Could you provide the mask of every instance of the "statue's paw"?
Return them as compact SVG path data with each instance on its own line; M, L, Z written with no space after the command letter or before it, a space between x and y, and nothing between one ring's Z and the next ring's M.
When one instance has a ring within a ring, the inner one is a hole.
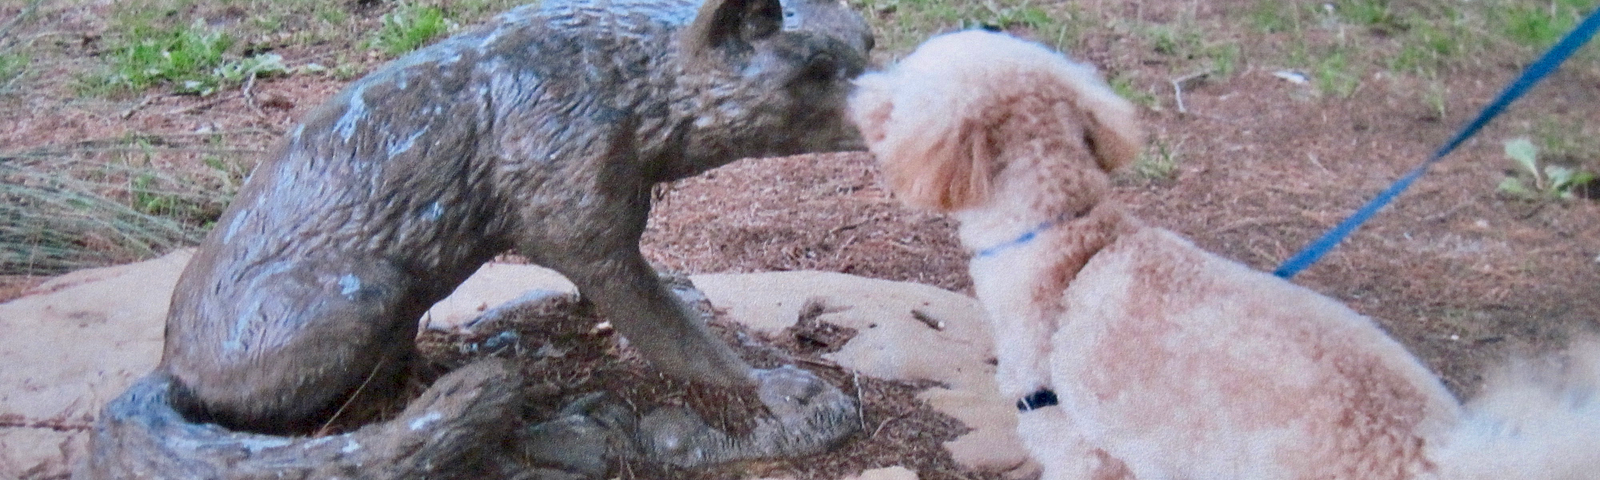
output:
M474 318L456 326L434 324L430 319L427 329L446 331L457 330L469 333L509 318L515 318L526 315L530 312L536 312L531 315L540 315L548 313L570 311L580 300L575 293L544 289L532 289L514 299L493 307Z
M833 386L809 372L793 367L756 371L757 395L774 415L756 419L754 428L746 435L731 436L710 426L700 417L688 409L677 407L661 408L640 420L637 438L645 457L653 461L684 467L693 467L735 461L769 458L797 457L825 451L859 430L860 421L856 402Z
M639 423L637 440L645 457L653 461L683 467L701 466L733 460L743 457L736 447L735 439L712 427L691 410L681 407L663 407L645 416Z
M848 417L856 421L857 403L837 388L808 371L791 366L783 366L774 369L756 370L755 377L758 383L757 392L760 399L781 423L807 422L816 417ZM859 422L846 422L846 428ZM852 433L852 429L842 434Z
M521 438L524 456L533 464L574 474L584 478L600 478L616 460L636 457L639 451L632 439L637 422L628 407L600 392L581 397L565 407L554 419L528 427Z

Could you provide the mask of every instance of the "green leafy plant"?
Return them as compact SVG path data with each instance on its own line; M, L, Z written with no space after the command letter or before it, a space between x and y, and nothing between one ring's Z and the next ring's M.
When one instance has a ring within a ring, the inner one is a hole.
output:
M435 38L448 32L452 25L440 8L431 6L420 6L407 3L399 5L393 12L382 16L382 24L375 37L370 43L370 47L378 49L391 56L398 56L419 48Z
M1519 138L1505 142L1504 153L1532 179L1532 189L1521 176L1509 176L1502 181L1498 187L1500 191L1519 197L1531 199L1546 198L1569 199L1574 198L1576 190L1584 187L1596 178L1593 173L1577 169L1554 165L1540 165L1538 158L1538 148L1528 138Z
M1160 109L1160 101L1155 95L1137 86L1134 79L1130 76L1122 75L1115 75L1108 78L1108 84L1118 96L1122 97L1137 105L1143 106L1147 108Z

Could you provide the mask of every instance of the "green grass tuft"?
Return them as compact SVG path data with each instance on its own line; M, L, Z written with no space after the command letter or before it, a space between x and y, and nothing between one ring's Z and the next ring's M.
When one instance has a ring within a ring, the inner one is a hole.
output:
M1532 47L1544 47L1553 44L1576 24L1576 18L1568 14L1563 9L1524 4L1511 6L1502 13L1502 34L1516 43Z
M12 53L14 54L0 54L0 94L10 93L16 82L20 80L30 67L31 60L28 56Z
M109 62L104 73L86 77L83 84L87 93L104 94L141 91L158 86L167 86L177 93L207 95L242 84L250 78L288 73L279 55L269 54L241 58L228 52L238 43L230 34L197 20L187 26L165 29L152 24L135 21L110 49Z
M1353 64L1349 50L1345 48L1334 48L1331 52L1316 61L1312 68L1312 75L1319 91L1324 95L1340 98L1349 98L1361 84L1361 74L1357 65Z
M198 20L187 27L169 31L159 31L146 27L135 28L131 35L131 42L112 49L112 74L105 80L110 84L132 90L143 90L158 84L175 84L180 90L199 91L205 85L216 84L209 79L210 70L222 64L224 54L234 43L234 39L226 33L210 29Z
M407 3L396 7L394 11L383 16L382 25L370 43L371 47L382 51L389 56L399 56L424 46L434 39L443 35L451 29L451 23L440 8L431 6L423 6Z
M1262 33L1296 33L1301 31L1302 20L1299 2L1287 2L1275 0L1264 0L1256 3L1247 13L1249 24L1256 30Z

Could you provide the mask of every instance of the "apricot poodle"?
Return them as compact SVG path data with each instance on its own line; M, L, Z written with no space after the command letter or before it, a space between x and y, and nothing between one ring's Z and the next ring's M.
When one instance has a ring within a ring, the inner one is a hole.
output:
M1049 479L1231 479L1600 478L1600 393L1596 393L1600 348L1575 348L1557 375L1502 375L1476 403L1462 406L1433 373L1374 323L1333 299L1204 251L1170 231L1147 226L1108 199L1111 171L1134 160L1142 141L1136 111L1089 68L1035 43L996 33L969 31L934 37L888 71L859 78L849 111L879 161L889 189L908 205L948 212L960 221L959 239L974 252L969 271L995 334L999 390L1009 399L1018 399L1020 434Z

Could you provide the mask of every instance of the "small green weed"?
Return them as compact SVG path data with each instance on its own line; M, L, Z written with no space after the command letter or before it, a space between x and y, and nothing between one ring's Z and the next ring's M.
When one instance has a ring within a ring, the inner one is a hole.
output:
M1109 78L1108 84L1118 96L1124 98L1137 105L1152 109L1160 109L1160 103L1156 96L1148 91L1137 86L1134 79L1125 75L1116 75Z
M21 54L0 54L0 94L10 92L13 85L24 76L30 65L31 59Z
M1585 188L1597 178L1593 173L1573 168L1554 165L1540 165L1538 158L1538 149L1528 138L1519 138L1505 142L1504 153L1527 175L1520 174L1506 177L1497 187L1500 191L1526 199L1552 198L1565 200L1574 198L1579 189ZM1524 177L1532 177L1532 188L1525 182Z
M1222 78L1229 77L1238 70L1239 59L1243 57L1241 46L1230 43L1210 47L1207 51L1208 67L1212 74Z
M368 46L382 51L389 56L399 56L426 45L432 40L446 33L453 27L453 23L445 17L444 11L435 6L422 6L406 3L396 7L394 11L382 17L382 25Z
M1183 24L1174 25L1160 24L1152 24L1144 29L1144 34L1149 40L1152 48L1156 53L1188 59L1193 59L1199 56L1204 46L1204 38L1199 30Z
M1287 2L1275 0L1264 0L1256 3L1248 13L1250 24L1257 30L1263 33L1274 33L1297 32L1301 31L1301 14L1299 10L1300 2Z
M1436 80L1430 82L1425 90L1422 94L1422 98L1424 102L1438 119L1443 119L1447 117L1447 100L1448 88L1441 82Z
M1436 76L1438 69L1457 56L1461 49L1457 35L1453 35L1446 33L1434 25L1424 23L1416 26L1401 40L1401 45L1397 53L1390 58L1387 68L1397 71L1431 78Z
M1334 11L1346 21L1356 25L1365 26L1380 31L1390 32L1401 31L1408 29L1408 24L1392 12L1388 0L1342 0L1334 7Z
M1503 21L1502 32L1505 36L1522 45L1536 47L1544 47L1552 44L1576 24L1576 19L1568 8L1558 8L1557 3L1571 3L1569 2L1552 2L1551 6L1514 4L1502 12L1500 17Z
M1360 85L1360 75L1350 61L1345 48L1335 48L1332 52L1318 60L1311 70L1319 91L1325 95L1329 95L1339 98L1349 98Z
M1160 181L1169 180L1175 177L1179 161L1178 146L1173 146L1162 140L1157 140L1148 148L1139 154L1132 166L1133 173L1138 177L1147 181Z
M983 10L968 18L964 18L960 21L962 28L976 28L986 26L994 26L1003 29L1019 28L1040 29L1055 22L1050 15L1040 8L1029 4L1010 6L1004 6L991 2L983 2Z
M869 20L878 36L878 49L887 52L906 52L935 33L989 26L1010 30L1070 52L1079 39L1083 24L1078 5L1060 2L1043 2L1036 0L990 0L970 2L949 0L851 0Z

